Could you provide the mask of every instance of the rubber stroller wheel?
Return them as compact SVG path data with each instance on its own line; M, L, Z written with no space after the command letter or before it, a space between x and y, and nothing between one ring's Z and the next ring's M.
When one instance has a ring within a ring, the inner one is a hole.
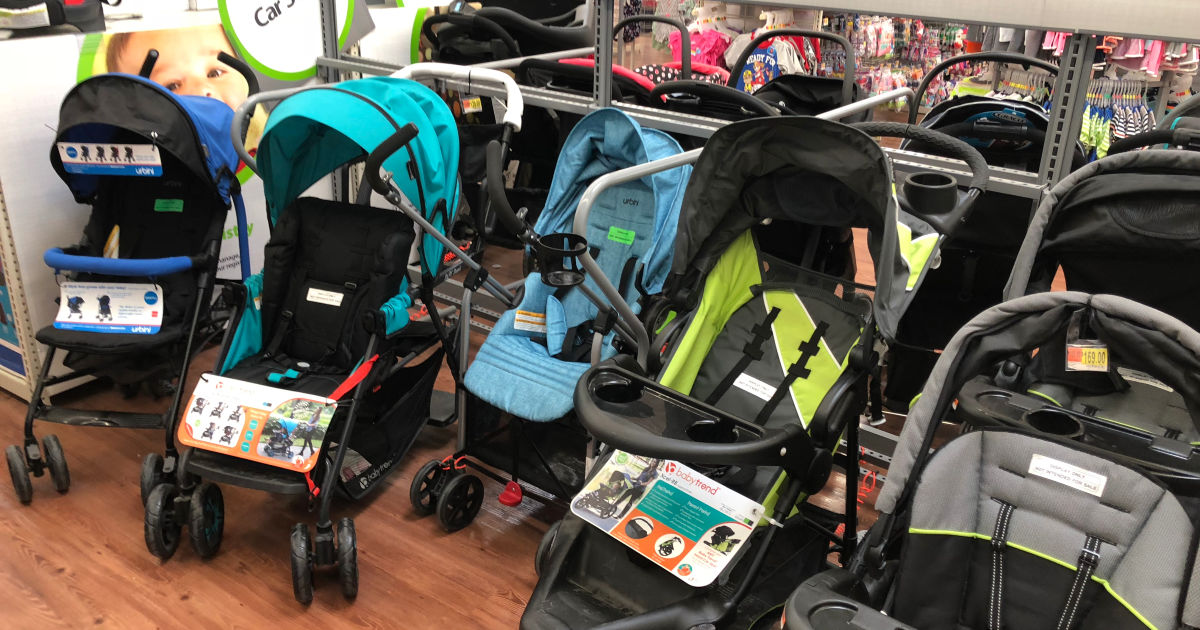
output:
M535 574L540 578L544 572L544 564L551 554L559 526L562 521L557 521L551 524L539 543L535 556Z
M23 504L28 504L32 501L33 491L28 468L23 454L18 446L10 445L5 450L8 467L14 489L19 500Z
M70 486L70 474L61 443L55 435L49 435L42 439L43 454L56 490L60 493L66 493Z
M173 485L164 483L157 486L151 491L145 507L144 526L145 541L149 551L158 558L166 560L172 557L181 542L182 524L175 521L174 503L178 490Z
M414 477L410 489L410 498L414 511L423 516L431 515L436 510L438 499L437 487L447 472L442 466L442 461L434 459L428 462L420 468Z
M152 397L156 400L167 397L175 393L176 386L169 377L156 377L151 379L147 382L147 386L150 392Z
M482 481L474 475L462 474L454 477L449 480L438 499L437 506L437 514L439 522L445 531L451 533L459 530L471 523L478 513L482 505L484 494Z
M210 559L218 553L223 537L224 513L223 496L220 487L211 483L205 482L198 485L193 492L189 504L189 514L188 531L192 547L201 558Z
M339 521L337 529L337 563L340 582L344 598L352 600L358 595L358 577L356 532L352 518L346 517Z
M290 537L291 571L293 589L295 599L299 602L306 605L311 604L313 597L313 575L311 559L311 538L307 526L302 523L298 523L292 527Z
M150 494L155 487L166 482L163 472L164 462L162 456L156 453L151 453L146 455L142 462L139 481L140 489L140 494L143 506L147 505Z

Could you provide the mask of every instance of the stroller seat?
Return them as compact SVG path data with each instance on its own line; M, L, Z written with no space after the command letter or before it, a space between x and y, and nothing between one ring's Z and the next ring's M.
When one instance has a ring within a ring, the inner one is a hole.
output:
M41 343L74 352L94 352L108 355L143 352L174 344L182 340L187 333L187 328L181 320L169 323L165 323L154 335L139 334L107 333L101 337L94 333L83 331L59 329L51 325L40 328L34 336Z
M527 276L522 303L505 313L486 339L465 375L465 387L487 402L521 418L537 421L556 420L572 410L574 388L588 366L593 344L600 345L599 355L603 360L616 354L610 330L601 330L602 341L594 339L601 310L580 290L570 287L552 287L544 283L539 272ZM628 182L602 192L588 215L586 236L593 259L631 305L639 296L639 290L656 291L665 279L685 178L674 173ZM643 129L626 115L615 110L604 110L587 116L569 135L555 175L547 205L534 228L540 235L572 231L576 206L587 185L602 174L679 151L676 143L661 132ZM594 295L601 292L590 277L583 283Z

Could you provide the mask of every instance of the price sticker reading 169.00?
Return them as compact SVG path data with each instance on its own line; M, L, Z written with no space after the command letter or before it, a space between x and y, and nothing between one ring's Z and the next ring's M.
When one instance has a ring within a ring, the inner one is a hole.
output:
M1091 371L1104 372L1108 371L1108 350L1106 346L1097 344L1068 344L1067 349L1067 363L1066 367L1068 371Z

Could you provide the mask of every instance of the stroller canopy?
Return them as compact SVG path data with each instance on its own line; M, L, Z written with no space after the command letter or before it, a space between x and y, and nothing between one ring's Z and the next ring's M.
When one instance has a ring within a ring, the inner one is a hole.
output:
M687 291L710 272L724 251L753 226L768 220L790 220L814 225L867 228L876 277L875 320L885 338L894 339L896 327L942 238L928 224L902 211L893 193L893 174L886 155L872 139L847 125L815 118L797 117L773 117L736 122L719 129L710 139L695 166L693 177L684 199L668 292ZM679 294L671 298L685 302Z
M944 416L963 384L974 377L989 371L998 363L1061 339L1072 319L1081 316L1108 347L1110 356L1118 357L1123 365L1154 376L1181 396L1193 418L1200 417L1200 334L1170 315L1122 297L1068 291L1029 295L1002 303L977 316L957 333L940 357L919 400L909 413L890 468L887 481L876 504L881 512L894 513L906 482L920 464L918 454L928 449L933 427Z
M1092 163L1067 177L1044 198L1026 234L1004 294L1009 298L1049 289L1059 267L1063 269L1069 290L1122 295L1171 314L1192 326L1200 326L1200 305L1185 284L1200 277L1200 215L1193 206L1200 190L1200 153L1178 150L1155 150L1118 154Z
M459 140L452 113L436 93L415 81L380 76L302 91L282 101L272 112L261 140L257 161L264 183L270 221L274 224L281 211L318 180L342 166L360 160L407 123L415 124L419 133L409 146L415 155L418 179L408 177L409 153L402 149L384 161L384 167L397 175L394 180L404 194L439 231L447 230L458 203ZM443 246L432 237L424 237L424 262L430 273L437 273Z
M135 75L111 73L89 78L75 86L62 101L56 142L90 144L127 143L132 142L153 144L180 162L229 207L233 180L239 161L229 137L233 112L224 102L213 98L174 94L153 81ZM104 175L67 173L56 145L51 150L51 163L79 203L92 203Z

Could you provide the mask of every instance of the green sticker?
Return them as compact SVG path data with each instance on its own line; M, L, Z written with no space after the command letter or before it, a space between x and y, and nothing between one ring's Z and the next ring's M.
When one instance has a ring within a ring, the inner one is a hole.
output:
M183 199L155 199L154 210L156 212L164 212L181 213L183 210Z
M636 231L623 229L614 226L609 228L608 239L625 245L632 245L635 239Z

